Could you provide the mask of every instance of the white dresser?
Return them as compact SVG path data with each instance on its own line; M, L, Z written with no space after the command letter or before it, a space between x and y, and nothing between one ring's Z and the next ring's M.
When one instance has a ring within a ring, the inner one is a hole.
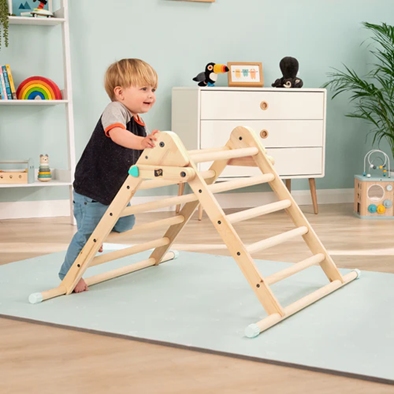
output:
M251 127L259 136L269 155L275 159L275 168L282 179L286 179L289 188L291 179L309 178L315 211L317 213L316 191L314 180L325 175L325 141L326 119L326 89L233 88L223 87L178 87L172 89L172 131L178 134L188 150L201 149L223 146L227 141L232 130L239 125ZM228 166L222 174L222 178L249 176L258 172L258 168ZM199 170L207 169L211 163L201 163Z

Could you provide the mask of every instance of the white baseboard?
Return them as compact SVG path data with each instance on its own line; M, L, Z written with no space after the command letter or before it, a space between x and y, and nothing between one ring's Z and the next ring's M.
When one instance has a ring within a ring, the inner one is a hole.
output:
M68 200L51 200L49 201L38 201L6 202L0 203L0 220L5 219L36 218L51 217L70 216L70 208ZM235 193L216 194L217 199L222 208L247 208L266 204L277 200L272 192ZM352 189L333 189L317 190L317 196L318 204L326 204L349 203L353 202L354 198L354 190ZM294 190L292 195L298 205L312 205L310 190ZM133 203L138 204L146 202L154 201L159 198L162 199L167 196L142 196L133 198ZM174 207L168 207L157 210L160 211L169 211L174 209Z
M45 201L32 201L10 202L0 202L0 219L9 219L32 218L53 217L66 216L70 216L70 207L69 200L49 200Z

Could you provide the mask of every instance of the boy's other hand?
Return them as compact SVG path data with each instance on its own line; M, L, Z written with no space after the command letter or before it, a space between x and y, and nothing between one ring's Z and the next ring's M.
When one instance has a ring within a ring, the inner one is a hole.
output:
M142 139L142 145L143 149L156 147L155 146L155 142L157 139L156 134L159 133L159 130L154 130L153 132L146 137Z

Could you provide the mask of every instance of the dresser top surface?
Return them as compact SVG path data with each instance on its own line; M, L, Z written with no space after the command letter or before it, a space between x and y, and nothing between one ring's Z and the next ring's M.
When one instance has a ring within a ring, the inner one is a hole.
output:
M173 90L178 90L201 91L210 91L208 92L217 91L227 91L244 92L242 91L251 92L286 92L290 93L305 92L326 92L326 89L322 88L295 88L291 89L285 88L273 88L265 87L261 88L251 87L234 87L220 86L208 87L191 86L187 87L173 87Z

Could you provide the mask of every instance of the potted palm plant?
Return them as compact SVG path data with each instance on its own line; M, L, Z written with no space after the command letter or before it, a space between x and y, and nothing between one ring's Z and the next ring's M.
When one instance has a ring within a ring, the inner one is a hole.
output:
M8 20L10 10L9 7L9 0L0 0L0 50L2 45L2 41L4 40L4 44L7 48L8 46L8 36L9 18Z
M374 60L371 70L365 76L360 76L356 72L345 65L343 71L336 69L334 72L328 73L329 81L322 86L329 87L334 91L333 99L338 95L345 92L351 93L349 101L355 104L352 111L345 116L357 118L367 121L372 127L370 131L373 135L373 143L379 143L383 139L388 143L394 158L394 27L384 23L380 24L375 24L363 22L363 26L372 33L371 39L374 44L370 50Z

